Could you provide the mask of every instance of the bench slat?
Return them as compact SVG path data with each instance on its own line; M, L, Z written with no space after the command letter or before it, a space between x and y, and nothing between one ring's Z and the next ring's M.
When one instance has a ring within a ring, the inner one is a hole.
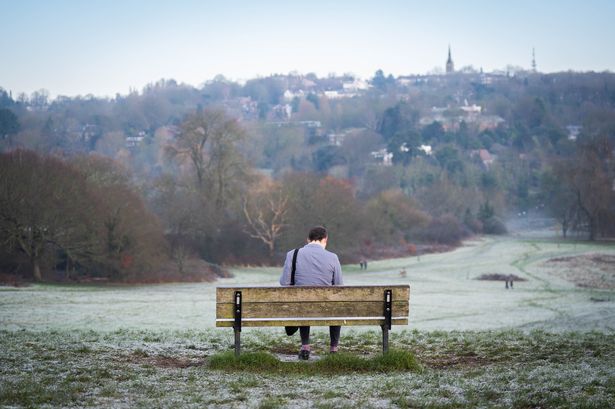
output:
M279 301L294 302L339 301L375 301L382 302L385 289L393 289L393 301L408 301L410 290L409 285L391 285L389 286L340 286L318 287L299 286L287 287L217 287L216 292L217 303L234 303L234 295L235 291L242 291L242 302L247 303L267 303Z
M291 319L285 320L264 320L253 321L249 319L242 320L242 327L268 327L291 326L330 326L334 325L347 326L355 326L360 325L364 326L379 325L377 326L384 325L384 318L373 319L369 318L361 319L360 317L356 318L332 318L328 317L323 319L313 318L302 320ZM226 319L225 321L216 320L216 327L233 327L234 320L230 319ZM408 325L408 317L402 318L393 318L392 325Z
M383 301L339 301L301 302L271 302L267 303L259 302L246 302L242 300L242 320L246 318L281 318L288 317L299 318L322 317L371 317L383 315ZM216 304L216 314L217 318L233 318L234 308L233 304ZM407 301L394 301L392 307L393 314L396 316L408 316L409 310L409 306Z

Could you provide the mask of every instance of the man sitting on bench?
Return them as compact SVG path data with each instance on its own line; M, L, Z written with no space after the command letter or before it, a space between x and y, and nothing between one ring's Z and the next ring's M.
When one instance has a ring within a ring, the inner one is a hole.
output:
M325 249L327 244L328 237L327 230L323 227L319 226L311 229L308 235L308 243L299 249L292 250L287 253L280 282L284 286L292 285L305 286L320 286L343 285L341 266L337 255ZM299 359L308 361L310 353L310 326L299 327L301 339L301 348L299 352ZM340 336L341 326L330 326L330 353L337 353ZM294 331L289 332L290 336Z

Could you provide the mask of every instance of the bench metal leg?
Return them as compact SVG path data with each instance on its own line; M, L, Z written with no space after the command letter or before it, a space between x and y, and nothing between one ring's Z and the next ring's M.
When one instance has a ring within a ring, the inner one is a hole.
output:
M234 324L233 326L235 338L235 357L240 357L240 337L242 322L241 323L242 315L242 291L235 291L234 296L235 301L234 308Z
M235 342L235 346L234 344L235 350L235 356L238 357L240 356L240 351L241 347L240 346L240 337L241 331L236 328L234 328Z
M383 354L386 354L388 351L388 339L389 331L392 325L392 289L387 289L384 293L384 324L381 326L383 334Z
M382 330L382 340L383 354L387 353L389 349L388 347L389 329L387 325L383 325L381 326Z

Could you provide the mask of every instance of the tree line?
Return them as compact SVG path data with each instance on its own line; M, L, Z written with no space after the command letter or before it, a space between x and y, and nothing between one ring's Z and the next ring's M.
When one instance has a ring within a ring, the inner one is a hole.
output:
M38 279L78 279L94 277L116 280L208 279L225 273L216 264L278 264L284 251L302 244L306 230L316 223L328 226L332 234L331 247L346 261L417 253L426 245L454 245L470 234L505 234L505 218L510 214L538 208L556 217L564 237L572 232L593 239L610 236L615 232L613 145L615 138L615 80L613 74L559 74L501 78L489 85L477 73L402 83L379 72L372 81L374 87L357 96L337 100L312 92L293 100L291 120L271 121L268 112L283 99L283 89L297 87L294 77L275 76L253 80L241 87L220 77L199 89L164 80L137 93L106 100L88 97L46 99L44 92L14 100L5 91L0 92L1 197L2 270ZM484 114L502 118L497 126L484 127L463 113L462 98L481 105ZM339 86L345 79L308 77L323 89ZM248 96L259 105L253 118L238 104ZM425 122L435 106L442 106L444 121ZM579 132L571 139L568 124L576 124ZM392 156L388 165L377 153ZM484 150L495 160L485 161Z
M2 261L4 269L32 277L37 280L61 278L50 274L62 272L64 280L86 271L88 275L118 279L123 275L145 280L142 275L161 267L165 244L162 227L157 217L147 210L140 195L129 183L129 176L110 159L96 156L81 156L72 158L70 163L62 158L26 150L15 150L0 155L0 231L2 235Z

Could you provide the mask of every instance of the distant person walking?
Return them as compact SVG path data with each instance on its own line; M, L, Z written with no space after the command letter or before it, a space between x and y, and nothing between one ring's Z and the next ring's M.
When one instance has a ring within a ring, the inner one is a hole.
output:
M324 227L318 226L311 229L308 235L307 244L299 249L292 250L287 253L280 282L284 286L292 285L305 286L320 286L343 285L341 266L337 255L325 249L328 241L328 233ZM301 348L299 352L299 359L304 360L310 359L310 326L299 327L301 338ZM341 330L341 326L330 326L330 353L336 353L338 348ZM294 282L292 282L293 258L295 267ZM290 335L295 332L286 331Z

